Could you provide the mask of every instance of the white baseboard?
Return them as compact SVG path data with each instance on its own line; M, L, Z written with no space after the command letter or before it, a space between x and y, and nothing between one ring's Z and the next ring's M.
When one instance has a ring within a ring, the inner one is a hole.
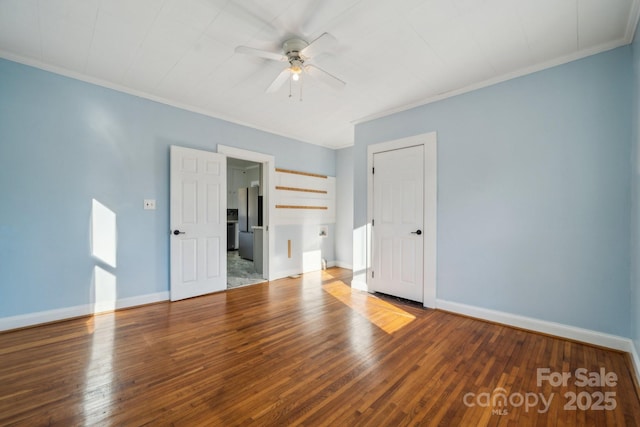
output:
M150 294L120 299L109 305L99 304L88 304L20 315L2 318L0 318L0 331L4 331L57 321L94 314L115 309L121 309L168 300L169 298L169 291Z
M269 278L270 281L286 278L290 276L294 276L298 275L303 274L301 270L297 269L293 269L289 270L277 271L273 273L272 277Z
M632 341L631 344L631 349L629 353L633 364L633 366L638 384L640 384L640 358L637 351L636 347Z
M349 270L353 270L353 266L350 264L340 261L334 261L332 266L334 266L342 268Z
M316 270L303 271L300 269L295 269L279 271L276 271L269 280L271 281L280 279L312 272L322 270L319 268ZM336 261L327 261L327 268L334 267L338 266L339 267L346 268L348 267L343 267Z
M640 358L637 350L632 340L627 338L586 329L528 317L513 314L444 300L437 299L435 308L484 320L533 331L612 349L629 353L635 372L636 379L640 385Z
M436 308L443 310L489 321L560 337L621 351L627 352L631 352L633 347L632 341L628 338L618 336L562 324L479 307L438 299L436 302Z
M116 302L116 309L121 309L154 303L164 301L170 300L170 295L169 291L159 292L160 293L149 294L121 299Z

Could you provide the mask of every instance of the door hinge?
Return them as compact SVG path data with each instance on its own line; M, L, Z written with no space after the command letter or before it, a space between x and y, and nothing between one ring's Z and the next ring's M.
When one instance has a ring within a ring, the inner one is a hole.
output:
M372 220L372 226L376 225L375 224L375 220L373 218Z
M372 174L375 174L375 167L373 167L372 170Z
M373 270L371 273L372 278L374 278L375 275Z

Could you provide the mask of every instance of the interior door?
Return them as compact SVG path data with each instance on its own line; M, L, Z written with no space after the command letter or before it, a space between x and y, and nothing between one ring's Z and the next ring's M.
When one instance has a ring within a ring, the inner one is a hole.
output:
M423 275L424 257L424 232L423 228L424 196L424 147L422 145L377 153L373 157L374 172L373 177L372 276L372 287L374 291L392 295L420 302L424 299Z
M170 256L171 260L170 295L172 301L178 300L226 289L227 274L226 257L226 155L175 146L171 146L170 163L170 221L171 233Z

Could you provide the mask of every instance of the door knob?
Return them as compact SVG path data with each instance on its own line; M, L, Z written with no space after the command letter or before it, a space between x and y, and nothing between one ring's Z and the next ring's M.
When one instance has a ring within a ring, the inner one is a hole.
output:
M178 230L174 230L173 233L173 234L177 236L177 235L181 234L185 234L185 232L182 232Z
M420 235L422 234L422 232L419 228L417 231L411 232L411 234L415 234Z

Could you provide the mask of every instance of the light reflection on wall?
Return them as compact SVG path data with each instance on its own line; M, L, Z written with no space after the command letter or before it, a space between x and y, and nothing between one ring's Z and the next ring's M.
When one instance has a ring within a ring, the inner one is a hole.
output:
M91 220L91 254L95 259L91 292L92 296L94 316L88 322L88 329L92 335L91 346L91 355L87 366L85 383L83 407L84 425L96 425L105 423L111 415L112 402L114 347L115 310L117 298L117 281L115 272L117 255L117 238L116 213L95 199L92 199Z
M116 276L97 265L94 268L93 288L94 300L94 313L98 313L108 311L113 311L116 307L117 290L116 289Z
M370 255L368 251L367 238L369 234L369 225L365 225L353 230L353 279L351 285L354 289L368 291L367 276L366 278L369 257Z
M317 249L319 250L315 250L303 252L303 271L301 272L305 273L315 271L317 271L321 269L322 262L321 261L322 257L321 250Z
M91 293L93 298L94 313L114 310L116 308L117 292L117 284L115 272L117 253L117 238L116 215L113 211L95 199L92 199L91 222L91 253L97 262L94 268Z
M112 267L116 268L116 214L97 200L93 199L92 204L91 231L91 247L92 255Z

